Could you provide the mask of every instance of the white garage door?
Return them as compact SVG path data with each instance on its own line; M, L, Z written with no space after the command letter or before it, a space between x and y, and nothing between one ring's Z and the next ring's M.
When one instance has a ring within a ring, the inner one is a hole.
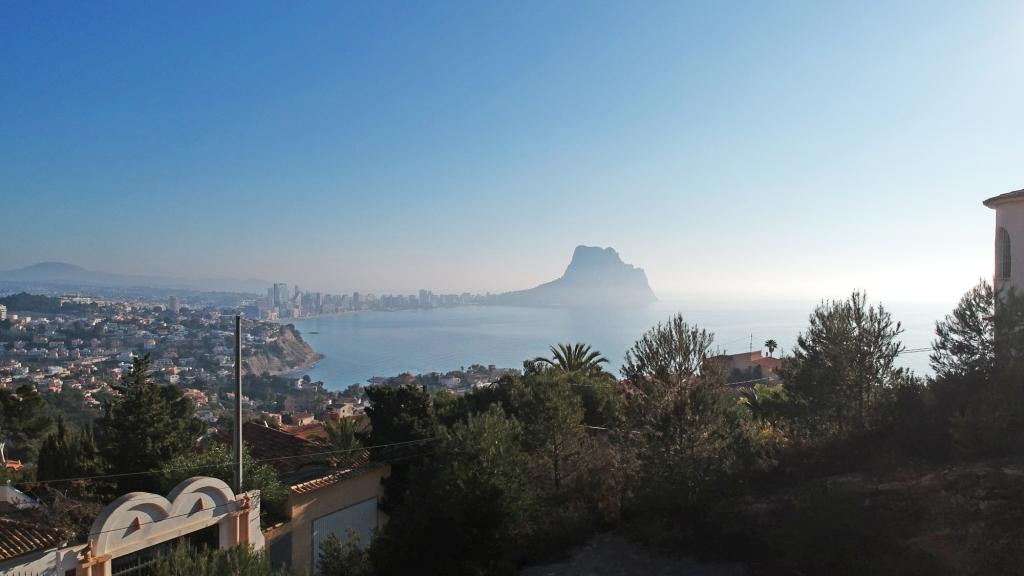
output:
M320 544L334 533L343 544L348 540L348 529L352 529L358 534L361 548L369 545L377 525L377 509L378 499L375 497L313 520L312 526L312 563L315 573L319 572L318 564Z

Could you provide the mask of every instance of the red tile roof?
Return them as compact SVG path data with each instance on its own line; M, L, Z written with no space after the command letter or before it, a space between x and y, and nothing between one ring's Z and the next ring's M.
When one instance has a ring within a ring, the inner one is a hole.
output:
M363 475L373 470L379 469L387 465L385 463L369 461L369 450L360 455L362 456L348 468L344 470L338 470L317 478L291 486L290 489L294 494L304 494L337 484L345 480Z
M753 363L760 365L773 371L777 370L781 368L781 359L772 357L763 357L752 360Z
M0 561L17 557L26 554L59 546L63 540L63 535L59 530L20 522L0 517Z
M305 465L323 460L324 456L316 456L325 451L325 447L295 435L251 422L246 422L243 427L243 441L253 458L259 461L264 461L282 474L294 471Z
M313 441L322 440L327 438L327 432L321 422L315 422L314 423L302 425L283 425L280 427L281 431L291 434L306 440Z

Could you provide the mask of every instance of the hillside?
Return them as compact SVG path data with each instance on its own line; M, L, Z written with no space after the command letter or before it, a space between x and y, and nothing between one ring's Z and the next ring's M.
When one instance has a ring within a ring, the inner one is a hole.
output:
M643 269L624 263L615 249L584 246L576 246L571 261L562 277L530 289L505 293L494 298L496 304L527 306L583 307L638 306L654 303L657 299L649 285Z
M0 270L0 281L17 286L42 286L65 287L70 289L87 287L130 288L144 287L223 292L262 293L268 282L256 279L241 280L235 279L200 279L113 273L86 269L78 265L62 262L42 262L25 267L11 270Z
M243 355L243 370L249 374L263 374L264 372L272 374L301 370L315 362L322 357L307 344L292 324L282 326L278 338L260 350L249 353Z
M744 556L769 574L920 574L924 575L1019 574L1024 562L1024 553L1019 544L1024 535L1024 468L1019 461L992 461L941 466L909 465L885 472L849 474L791 483L724 503L713 517L718 527L717 542L727 555Z

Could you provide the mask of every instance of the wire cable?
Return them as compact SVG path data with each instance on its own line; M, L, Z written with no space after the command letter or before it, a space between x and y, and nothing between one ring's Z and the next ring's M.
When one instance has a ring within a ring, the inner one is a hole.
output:
M25 482L26 485L42 485L63 482L86 481L134 476L156 475L166 472L215 468L235 465L234 460L222 463L215 463L192 466L153 469L144 471L118 473L76 477L60 478ZM253 464L279 461L297 458L308 458L333 454L359 452L391 447L416 444L432 441L441 438L436 436L428 438L342 450L331 450L327 451L253 460Z

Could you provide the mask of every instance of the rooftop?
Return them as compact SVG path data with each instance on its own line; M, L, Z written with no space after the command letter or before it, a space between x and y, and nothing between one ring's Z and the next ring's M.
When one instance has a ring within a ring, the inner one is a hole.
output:
M1021 190L1013 191L989 198L982 203L987 207L993 208L1000 204L1010 201L1024 199L1024 189Z
M26 554L59 546L63 539L62 533L58 530L12 520L5 518L0 518L0 561L17 557Z
M248 422L243 425L244 442L254 459L267 462L281 474L286 475L295 471L304 466L323 460L324 447L295 435L258 424Z
M303 494L334 485L345 480L363 475L373 470L386 466L386 464L379 462L369 461L369 452L365 451L348 469L334 471L316 478L290 486L290 490L294 493L299 494Z

